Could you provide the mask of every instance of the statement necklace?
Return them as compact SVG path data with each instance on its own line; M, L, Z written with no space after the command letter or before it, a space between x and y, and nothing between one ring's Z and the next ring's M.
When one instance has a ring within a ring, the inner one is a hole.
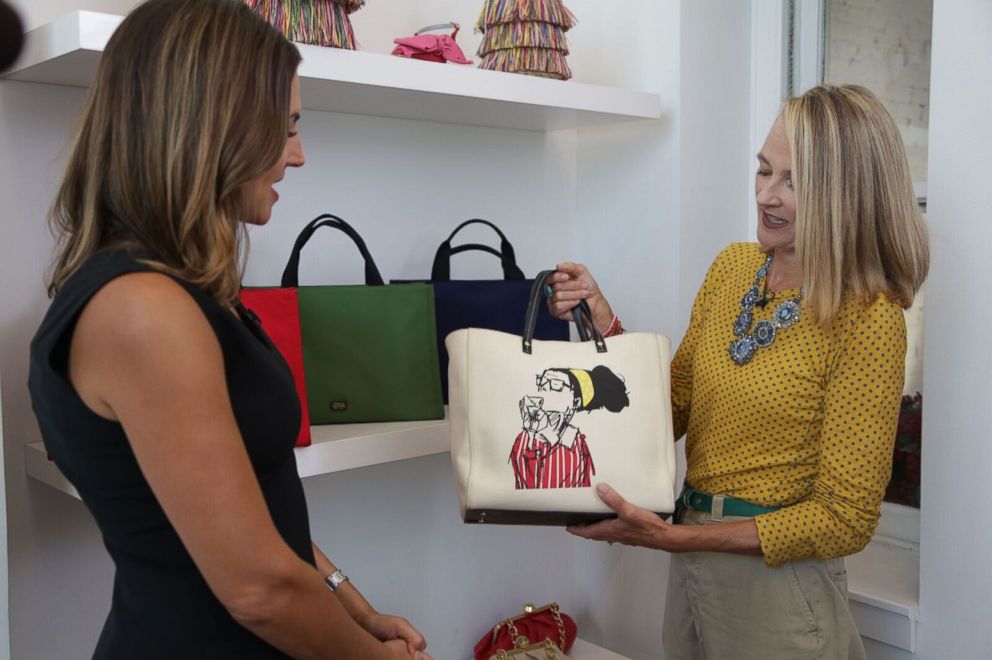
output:
M729 350L732 360L739 365L744 365L752 359L758 348L766 348L774 342L778 329L790 327L796 323L800 316L803 293L802 289L797 297L780 303L775 310L771 320L758 321L751 333L755 306L764 306L768 301L762 293L762 279L766 277L774 255L769 254L761 268L757 271L753 284L740 301L741 312L733 324L733 333L738 338L730 342Z

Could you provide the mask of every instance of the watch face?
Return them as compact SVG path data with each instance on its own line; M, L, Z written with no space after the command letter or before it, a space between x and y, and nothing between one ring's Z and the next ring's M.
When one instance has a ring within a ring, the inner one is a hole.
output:
M325 582L331 591L334 591L348 579L339 569L325 578Z

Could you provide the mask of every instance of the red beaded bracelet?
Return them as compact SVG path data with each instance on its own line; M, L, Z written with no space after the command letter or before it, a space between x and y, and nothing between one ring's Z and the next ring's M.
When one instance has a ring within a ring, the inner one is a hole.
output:
M623 334L624 330L617 315L614 314L610 324L606 331L602 334L604 338Z

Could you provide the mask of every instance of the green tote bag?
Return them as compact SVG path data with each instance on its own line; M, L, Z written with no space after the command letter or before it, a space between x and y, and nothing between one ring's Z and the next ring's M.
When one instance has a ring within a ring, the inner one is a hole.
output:
M306 384L311 423L324 424L438 419L444 416L439 374L433 289L427 284L385 285L380 273L361 236L340 217L324 214L311 221L298 236L282 277L282 287L297 287ZM298 286L299 259L301 250L320 227L330 227L345 233L357 246L365 262L365 285Z

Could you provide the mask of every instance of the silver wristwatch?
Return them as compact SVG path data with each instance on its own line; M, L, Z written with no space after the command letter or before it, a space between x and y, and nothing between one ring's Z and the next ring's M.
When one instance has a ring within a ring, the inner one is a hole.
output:
M333 592L337 590L343 583L350 579L339 570L335 570L334 572L324 578L326 584L329 590Z

